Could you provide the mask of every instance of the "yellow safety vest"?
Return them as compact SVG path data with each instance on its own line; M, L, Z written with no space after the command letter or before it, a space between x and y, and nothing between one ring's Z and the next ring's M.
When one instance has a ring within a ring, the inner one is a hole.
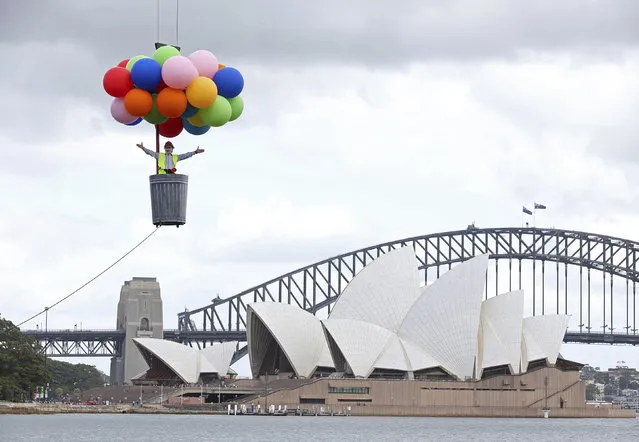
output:
M158 157L158 166L159 170L158 173L161 174L166 174L165 170L166 166L165 158L166 153L160 153ZM172 154L173 162L174 166L172 167L176 167L178 160L178 155L176 154Z

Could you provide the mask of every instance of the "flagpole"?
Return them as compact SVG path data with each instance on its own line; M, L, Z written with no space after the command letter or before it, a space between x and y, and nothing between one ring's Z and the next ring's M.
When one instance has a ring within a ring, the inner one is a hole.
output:
M533 208L533 228L536 228L536 203L534 203Z

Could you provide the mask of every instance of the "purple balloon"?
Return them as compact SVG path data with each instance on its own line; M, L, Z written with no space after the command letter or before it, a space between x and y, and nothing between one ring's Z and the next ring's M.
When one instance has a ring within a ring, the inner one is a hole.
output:
M119 122L123 124L129 124L135 121L139 117L133 116L128 113L124 105L124 98L116 98L112 101L111 108L111 113L114 119Z
M197 68L194 65L187 57L181 56L175 56L166 60L162 67L162 79L167 86L177 89L184 89L190 84L192 80L199 76Z

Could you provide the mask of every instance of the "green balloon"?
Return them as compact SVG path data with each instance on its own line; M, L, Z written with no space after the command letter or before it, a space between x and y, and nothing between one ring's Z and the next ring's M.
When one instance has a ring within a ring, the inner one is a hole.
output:
M152 124L157 125L161 124L168 120L168 118L161 114L158 109L156 102L157 98L157 94L152 94L153 101L153 105L151 110L143 117L146 121Z
M240 95L235 97L228 100L228 101L231 106L232 112L231 117L229 121L233 121L237 119L242 113L244 108L244 104L243 100Z
M130 71L135 63L137 61L144 58L150 58L150 57L142 55L138 55L133 57L127 62L126 69Z
M162 46L155 51L152 57L157 62L162 66L169 58L180 55L179 50L172 46Z
M210 106L199 111L202 121L207 125L214 127L219 127L224 125L230 120L232 113L231 105L227 99L218 95L214 103Z

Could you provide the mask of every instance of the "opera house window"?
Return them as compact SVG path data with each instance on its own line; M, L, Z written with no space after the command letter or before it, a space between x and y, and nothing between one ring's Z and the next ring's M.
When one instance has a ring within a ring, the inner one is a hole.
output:
M369 387L329 387L329 391L327 392L334 394L369 394Z

